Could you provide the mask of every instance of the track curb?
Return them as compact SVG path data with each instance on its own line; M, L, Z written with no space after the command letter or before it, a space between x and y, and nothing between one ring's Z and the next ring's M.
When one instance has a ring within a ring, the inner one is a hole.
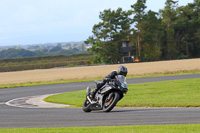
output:
M51 103L47 102L44 101L45 98L52 95L56 95L54 94L47 94L47 95L31 96L19 98L13 99L5 103L6 105L15 107L28 108L63 108L70 107L70 105L60 104Z

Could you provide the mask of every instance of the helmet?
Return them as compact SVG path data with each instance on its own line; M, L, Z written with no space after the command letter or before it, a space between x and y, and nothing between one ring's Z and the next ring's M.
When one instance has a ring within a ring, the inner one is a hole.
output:
M117 74L120 75L126 76L127 74L127 68L125 66L121 65L118 67Z

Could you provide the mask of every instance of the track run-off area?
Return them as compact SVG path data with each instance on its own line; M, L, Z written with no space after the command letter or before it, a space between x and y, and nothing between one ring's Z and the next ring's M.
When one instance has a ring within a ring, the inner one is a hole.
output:
M200 124L200 108L118 108L114 108L111 112L107 113L100 111L96 111L89 113L83 112L81 108L37 108L15 107L6 105L7 102L14 99L25 97L34 97L34 96L51 94L81 90L85 89L88 86L94 87L95 86L94 82L84 82L80 83L75 83L59 84L39 86L23 87L12 88L0 89L0 128L24 128L47 127L74 127L97 126L108 126L131 125L157 125L180 124ZM180 75L170 76L152 77L127 79L127 83L130 84L153 82L184 79L196 78L200 78L200 74L191 74L189 75Z

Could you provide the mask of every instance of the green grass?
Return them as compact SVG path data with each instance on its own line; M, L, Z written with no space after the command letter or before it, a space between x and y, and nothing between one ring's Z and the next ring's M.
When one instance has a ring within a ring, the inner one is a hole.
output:
M44 99L44 101L55 103L66 104L74 105L78 107L82 107L82 105L84 101L86 96L85 97L86 92L85 90L81 90L81 91L70 92L59 94L55 94L57 95L50 96Z
M31 82L18 84L14 84L0 85L0 88L7 88L20 87L33 86L44 85L57 84L68 83L81 82L85 82L99 80L103 80L101 79L89 79L85 80L87 79L73 80L66 80L62 79L57 81L39 82ZM177 75L192 74L196 74L200 73L199 70L192 70L191 72L187 71L183 71L171 72L166 72L162 74L156 73L158 74L148 74L133 76L128 76L127 79L134 78L139 78L150 77L165 76Z
M200 74L200 69L195 69L193 70L186 70L172 71L158 72L157 72L150 74L146 73L148 74L136 75L131 76L131 75L126 78L137 78L150 77L165 76L181 75L192 74Z
M124 107L200 107L200 78L196 78L198 79L191 79L177 80L158 82L146 83L136 84L132 84L128 85L129 90L127 94L117 105L117 106ZM78 107L81 107L85 98L85 90L80 90L82 91L70 92L64 93L51 96L46 98L45 101L49 102L67 104L74 105Z
M78 127L60 128L40 128L14 129L0 129L0 132L5 133L199 133L200 131L200 124L195 124L197 125L159 125L141 126L121 126L103 127Z

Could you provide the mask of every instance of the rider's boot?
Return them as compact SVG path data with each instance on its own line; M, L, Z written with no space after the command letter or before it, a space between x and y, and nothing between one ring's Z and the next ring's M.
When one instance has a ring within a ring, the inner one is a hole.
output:
M92 101L95 97L95 95L100 88L106 83L103 82L98 84L97 84L96 88L91 92L90 97Z
M91 100L93 100L97 91L97 88L96 88L91 92L90 96Z

